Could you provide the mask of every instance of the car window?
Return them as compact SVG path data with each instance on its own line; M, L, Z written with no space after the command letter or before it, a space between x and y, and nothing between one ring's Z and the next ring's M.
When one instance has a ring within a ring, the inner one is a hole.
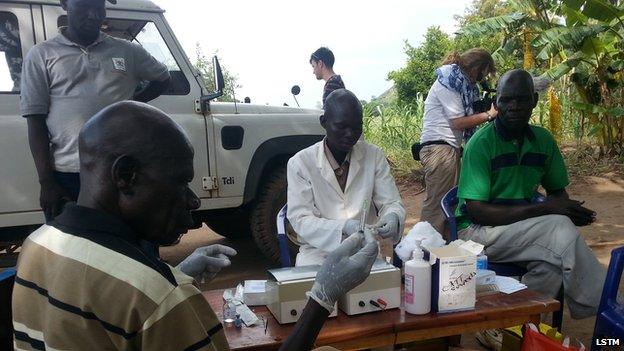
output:
M0 11L0 93L19 93L20 89L20 81L22 66L22 59L21 44L19 34L19 29L17 17L11 12Z
M186 78L154 23L150 21L121 19L107 18L102 26L102 31L112 36L128 40L140 45L156 59L167 66L171 77L170 85L163 95L187 95L190 91L190 86L189 82ZM64 15L59 17L57 25L59 27L67 25L67 17Z

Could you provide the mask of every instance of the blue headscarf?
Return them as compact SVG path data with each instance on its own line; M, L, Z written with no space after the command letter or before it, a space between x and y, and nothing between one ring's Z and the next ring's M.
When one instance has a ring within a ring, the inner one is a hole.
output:
M446 88L460 94L462 98L462 102L464 109L465 116L472 115L473 111L472 103L479 99L479 90L476 84L471 82L470 80L457 64L451 64L439 67L435 72L437 77L437 81ZM475 128L472 128L464 130L464 140L466 141L475 133Z

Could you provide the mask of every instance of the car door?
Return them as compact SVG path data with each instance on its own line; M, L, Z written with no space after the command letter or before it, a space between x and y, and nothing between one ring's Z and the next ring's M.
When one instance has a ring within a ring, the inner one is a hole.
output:
M27 52L35 43L35 34L31 6L27 4L1 2L0 7L0 164L0 222L0 227L40 223L44 220L39 204L39 194L38 179L28 144L26 120L20 115L19 99L22 62Z

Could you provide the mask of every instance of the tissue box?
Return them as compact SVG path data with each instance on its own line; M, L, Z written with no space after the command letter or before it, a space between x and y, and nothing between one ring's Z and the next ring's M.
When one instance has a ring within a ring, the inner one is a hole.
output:
M245 304L248 306L257 306L266 305L267 303L265 284L266 284L266 280L245 280L244 283L243 299Z
M430 256L430 262L433 262L432 269L432 292L431 297L432 307L432 311L441 313L459 311L470 310L474 309L476 301L476 282L477 278L476 263L476 254L482 250L482 248L475 254L476 250L472 247L475 243L469 241L459 246L450 245L438 248L433 248L428 251Z

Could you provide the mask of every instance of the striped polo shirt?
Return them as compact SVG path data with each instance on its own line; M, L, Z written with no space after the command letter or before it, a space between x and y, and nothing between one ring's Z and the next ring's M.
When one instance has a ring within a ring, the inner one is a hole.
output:
M13 295L13 318L15 350L229 350L222 326L202 294L193 284L193 279L160 260L155 247L141 240L120 220L103 212L75 205L68 205L60 216L48 225L44 225L30 235L24 243L19 259Z
M459 230L466 228L471 223L466 212L465 204L466 200L473 200L501 204L529 204L540 184L549 192L564 189L569 183L566 167L562 156L555 140L550 132L544 128L533 125L528 125L521 140L513 138L497 118L494 123L490 123L477 131L467 144L463 155L458 190L459 203L456 212Z

